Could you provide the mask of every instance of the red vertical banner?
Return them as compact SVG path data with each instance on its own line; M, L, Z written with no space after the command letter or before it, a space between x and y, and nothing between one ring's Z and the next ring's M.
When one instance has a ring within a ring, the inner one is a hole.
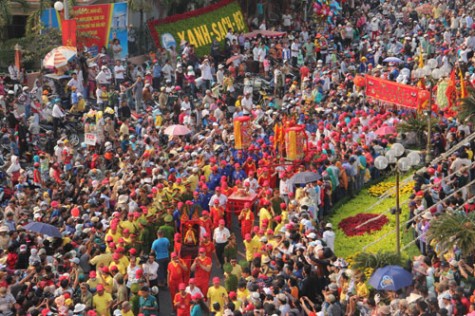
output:
M71 46L76 47L77 45L77 35L76 37L77 24L75 19L70 19L68 20L64 20L60 23L62 23L62 40L63 46Z
M21 51L19 47L15 47L15 65L18 70L22 69L21 68Z

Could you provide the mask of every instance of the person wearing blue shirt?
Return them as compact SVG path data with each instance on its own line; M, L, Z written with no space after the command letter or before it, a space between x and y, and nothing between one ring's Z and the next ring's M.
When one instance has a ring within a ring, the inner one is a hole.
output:
M209 211L209 202L213 194L209 193L208 189L203 186L202 191L202 192L199 197L199 204L203 210L205 210Z
M230 180L232 176L233 170L232 166L230 164L222 162L222 168L220 168L219 172L221 175L226 177L227 181L229 181Z
M212 168L212 172L209 177L209 179L207 185L210 191L214 191L217 186L219 185L221 178L221 174L220 174L217 166L213 166Z
M246 158L242 150L239 150L234 153L234 158L235 162L236 162L242 165L245 162Z
M71 102L72 106L77 105L78 103L78 95L76 89L74 89L76 88L72 89L71 96Z
M233 173L232 174L232 180L234 184L237 180L244 181L245 178L247 177L245 171L242 169L240 164L236 163L235 165L235 169Z
M159 265L157 275L158 275L157 279L160 285L166 284L167 273L167 269L169 261L169 255L170 241L164 236L164 232L159 229L157 233L157 238L152 244L151 250L154 252L156 258Z
M152 69L152 74L153 78L152 81L152 85L155 90L159 90L160 88L160 84L162 68L161 67L157 60L156 59Z

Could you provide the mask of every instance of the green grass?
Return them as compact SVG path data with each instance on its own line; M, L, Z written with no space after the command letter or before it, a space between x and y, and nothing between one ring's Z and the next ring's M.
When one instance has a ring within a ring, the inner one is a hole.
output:
M366 210L380 199L370 195L366 187L354 198L336 207L332 216L328 219L333 225L336 234L335 247L335 254L339 257L345 258L356 254L363 251L363 247L380 238L390 231L394 231L378 242L366 248L365 252L370 252L374 253L380 250L387 251L396 251L396 231L395 233L396 222L395 215L387 212L390 208L395 207L396 201L395 197L388 197L382 203L370 210ZM354 216L363 212L376 214L385 213L389 221L381 230L367 234L352 237L346 236L342 230L338 228L339 222L347 217ZM402 203L410 197L410 193L405 193L400 196L401 207L402 211L400 218L401 220L401 249L413 240L413 235L412 228L406 232L404 223L408 220L409 214L408 203ZM401 252L404 258L411 258L420 253L414 244L407 249ZM395 177L391 177L382 181L395 181Z

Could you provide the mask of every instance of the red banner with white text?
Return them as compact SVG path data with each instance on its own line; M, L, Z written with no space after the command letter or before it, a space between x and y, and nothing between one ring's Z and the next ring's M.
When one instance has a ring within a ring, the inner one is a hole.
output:
M366 75L365 77L366 83L366 96L380 101L386 103L394 104L395 105L413 109L418 109L418 95L419 89L416 87L402 84L387 80Z

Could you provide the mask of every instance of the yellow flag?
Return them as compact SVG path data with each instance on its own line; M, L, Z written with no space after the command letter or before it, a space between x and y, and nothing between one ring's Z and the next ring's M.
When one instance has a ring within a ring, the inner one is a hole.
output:
M464 77L461 69L459 67L459 71L460 89L460 98L466 98L467 96L467 91L466 89Z
M423 52L422 46L420 46L419 62L418 66L419 68L423 68L424 67L424 63Z

